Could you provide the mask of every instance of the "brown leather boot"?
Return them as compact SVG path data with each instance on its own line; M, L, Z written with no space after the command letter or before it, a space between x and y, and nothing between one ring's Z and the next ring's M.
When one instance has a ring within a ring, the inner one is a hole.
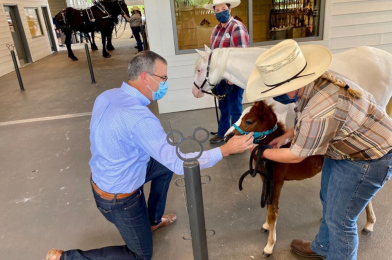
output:
M310 241L295 239L294 239L291 244L290 246L290 250L294 253L300 256L307 258L313 258L324 259L326 258L313 252L310 246Z
M59 260L64 251L62 250L54 249L52 249L48 251L46 256L46 260Z

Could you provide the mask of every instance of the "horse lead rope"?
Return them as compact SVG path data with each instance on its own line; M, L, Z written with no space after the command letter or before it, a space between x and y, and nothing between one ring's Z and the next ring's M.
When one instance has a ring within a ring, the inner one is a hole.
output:
M261 196L261 200L260 204L263 209L266 204L271 205L273 200L273 161L263 158L262 157L263 152L267 149L271 148L271 146L260 144L254 148L251 153L249 164L249 170L242 175L239 180L239 186L240 192L243 188L242 183L246 176L250 174L253 178L258 174L264 177L263 180L263 184ZM257 158L255 167L253 169L253 159L256 153L257 150ZM259 167L261 167L262 171L259 170Z

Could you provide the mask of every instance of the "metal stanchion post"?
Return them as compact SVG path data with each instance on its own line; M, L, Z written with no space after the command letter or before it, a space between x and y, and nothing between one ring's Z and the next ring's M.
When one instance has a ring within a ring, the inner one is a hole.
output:
M21 91L25 91L21 76L18 65L16 58L15 51L14 53L15 46L12 44L6 44L7 48L10 50L12 58L14 65L15 71L17 75L18 80Z
M177 130L173 130L168 133L167 138L168 143L176 147L177 156L184 161L183 165L184 169L184 178L180 178L176 180L176 186L185 187L186 193L186 204L188 212L190 225L193 254L195 260L208 260L208 254L206 230L205 221L203 201L202 190L201 184L207 184L212 179L208 176L201 176L204 177L208 177L209 181L201 183L200 166L197 160L201 155L203 151L202 143L208 140L209 134L207 130L203 128L196 128L193 133L193 137L184 137L181 132ZM200 148L199 154L194 158L184 158L181 153L179 147L183 141L188 141L190 140L197 142ZM197 139L196 134L200 130L206 133L206 137L201 140ZM171 138L174 134L178 134L180 138L179 142L175 142ZM185 181L185 185L179 185L177 181ZM185 238L183 233L184 240L190 240ZM215 234L215 231L211 231Z
M195 260L208 260L208 254L206 232L205 219L203 201L201 183L200 168L198 160L191 162L184 162L184 172L186 192L187 202L187 207L189 211L189 219L191 232L193 253Z
M92 83L96 83L95 80L92 64L89 52L88 45L89 44L85 43L85 49L88 62L89 70L90 70L90 74L92 82Z

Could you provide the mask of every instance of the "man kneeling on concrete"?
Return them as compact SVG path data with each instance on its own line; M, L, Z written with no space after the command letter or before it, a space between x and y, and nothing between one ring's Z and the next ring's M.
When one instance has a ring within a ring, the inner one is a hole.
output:
M92 157L90 161L92 176L91 184L97 206L106 219L116 226L125 242L125 246L113 246L86 251L76 250L65 251L53 249L48 252L46 259L51 260L89 259L96 260L151 259L153 250L152 232L159 228L167 226L176 221L176 215L172 214L164 215L167 193L173 172L183 175L183 162L177 157L174 146L167 143L166 134L158 119L147 107L151 100L157 100L163 97L167 91L167 63L164 58L151 51L145 51L137 54L130 62L128 68L129 80L120 87L106 91L97 98L94 105L90 127L90 136ZM204 152L199 159L201 169L213 166L224 157L231 154L240 153L252 147L253 141L253 132L248 135L236 136L222 146ZM144 198L143 185L151 180L151 187L147 206ZM186 156L193 157L192 153Z

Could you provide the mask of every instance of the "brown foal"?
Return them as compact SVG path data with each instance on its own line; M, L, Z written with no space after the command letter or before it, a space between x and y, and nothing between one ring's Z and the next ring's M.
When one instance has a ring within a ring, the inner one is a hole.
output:
M321 172L323 164L324 157L320 155L308 157L299 163L284 163L274 162L273 169L273 179L274 183L273 188L273 199L271 204L267 206L267 215L266 220L260 231L265 232L269 231L268 242L264 249L263 254L264 257L268 257L272 254L274 245L276 241L276 224L279 212L279 200L281 191L284 181L299 180L310 178ZM276 123L278 126L277 130L266 136L260 143L267 145L274 139L285 133L284 125L277 121L277 117L271 106L266 105L263 101L255 103L249 112L243 117L239 128L246 132L263 132L274 128ZM376 219L371 202L370 201L366 208L367 218L367 223L362 231L362 234L367 234L373 231L373 227ZM240 135L239 131L235 130L227 136L229 138L234 135ZM284 147L290 147L290 143L283 146ZM261 171L263 170L259 167Z

